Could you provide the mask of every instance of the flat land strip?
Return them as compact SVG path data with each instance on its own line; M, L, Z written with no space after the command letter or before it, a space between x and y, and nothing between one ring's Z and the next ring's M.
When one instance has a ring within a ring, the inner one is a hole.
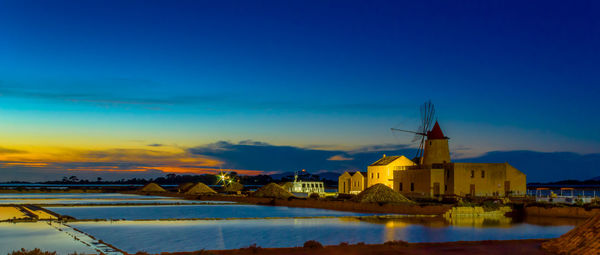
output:
M357 244L351 245L344 245L326 246L322 248L306 248L302 247L288 248L255 248L251 247L247 248L232 250L216 250L200 252L178 253L162 253L162 255L185 255L198 254L233 255L259 254L270 255L280 254L297 255L305 254L324 255L371 255L424 254L434 254L457 255L469 254L494 255L517 254L539 255L540 254L552 254L541 249L541 244L548 240L542 239L531 239L527 240L489 241L456 242L438 243L411 243L364 245Z

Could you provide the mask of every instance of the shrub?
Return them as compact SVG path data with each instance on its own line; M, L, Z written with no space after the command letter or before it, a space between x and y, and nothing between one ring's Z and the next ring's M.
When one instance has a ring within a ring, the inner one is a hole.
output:
M309 196L309 198L314 199L319 199L320 197L318 193L311 193Z
M495 211L499 209L501 205L500 204L498 201L492 200L487 200L483 202L481 206L483 207L484 211L488 212L489 211Z
M249 250L253 253L257 253L263 248L259 246L258 247L256 243L255 243L251 245L246 248L242 248L239 250Z
M14 251L8 254L11 255L55 255L58 253L54 252L42 251L38 248L36 248L32 250L27 250L23 248L22 249L18 251Z
M384 243L384 245L393 246L408 246L408 242L400 240L390 240L392 241L388 241Z
M310 241L306 241L303 246L305 248L309 248L314 249L319 248L323 248L323 246L320 242L313 240L308 240Z
M340 193L339 195L338 193L337 199L344 200L350 200L355 198L356 196L357 195L349 194Z

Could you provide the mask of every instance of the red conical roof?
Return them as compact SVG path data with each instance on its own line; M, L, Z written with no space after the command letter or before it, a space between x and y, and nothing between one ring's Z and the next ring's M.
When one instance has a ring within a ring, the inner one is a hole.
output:
M446 139L437 121L432 129L432 130L427 133L427 138L430 139Z

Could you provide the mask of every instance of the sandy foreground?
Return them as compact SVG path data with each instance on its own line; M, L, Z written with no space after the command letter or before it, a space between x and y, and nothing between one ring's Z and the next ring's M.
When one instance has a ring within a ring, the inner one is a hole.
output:
M419 254L488 254L494 255L517 254L537 255L538 254L552 254L541 249L541 245L547 239L530 239L527 240L487 241L453 242L441 243L408 243L365 245L354 244L352 245L346 245L326 246L322 248L305 248L301 247L289 248L247 248L232 250L216 250L200 252L176 253L163 253L160 255L175 255L208 254L231 255L262 254L270 255L281 254L299 255L303 254L330 255L365 255L370 254L374 255Z

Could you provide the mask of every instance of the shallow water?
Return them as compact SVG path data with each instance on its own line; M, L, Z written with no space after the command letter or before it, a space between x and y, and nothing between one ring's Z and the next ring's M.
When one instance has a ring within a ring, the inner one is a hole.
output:
M88 207L44 207L62 215L68 215L80 219L123 219L130 220L153 219L187 219L210 218L254 218L277 217L308 217L331 216L353 216L374 215L370 214L337 211L321 209L307 208L299 208L275 206L243 205L241 204L233 204L229 205L187 205L165 206L108 206L96 207L92 206Z
M106 193L28 193L20 194L0 193L0 204L40 204L44 205L49 204L70 204L74 205L83 204L153 204L200 204L207 203L218 204L233 203L235 202L223 201L201 201L187 200L169 197L153 196L145 196L130 194Z
M56 199L60 198L81 199L164 199L170 197L154 196L144 196L132 194L106 193L0 193L0 199Z
M196 201L192 200L172 199L0 199L0 204L21 204L58 205L68 204L69 205L76 205L80 204L85 205L99 204L97 205L116 204L193 204L216 203L220 204L227 203L232 203L234 202L211 201Z
M192 251L204 249L231 249L247 247L255 243L262 247L286 247L301 246L306 240L316 240L325 245L331 245L343 242L355 243L359 242L372 243L382 243L389 240L402 240L410 242L434 242L492 240L502 240L558 237L573 228L573 226L544 226L521 223L486 227L470 226L457 226L445 224L433 225L417 224L401 220L370 222L346 218L317 218L313 219L258 219L236 220L159 221L141 222L126 221L112 222L77 222L70 225L118 247L132 254L141 250L152 253L184 251Z
M75 252L84 253L96 253L96 251L80 242L75 240L70 236L58 230L43 222L37 222L35 223L0 223L0 254L8 254L9 252L23 248L30 249L39 248L46 251L56 251L60 254L66 254Z

